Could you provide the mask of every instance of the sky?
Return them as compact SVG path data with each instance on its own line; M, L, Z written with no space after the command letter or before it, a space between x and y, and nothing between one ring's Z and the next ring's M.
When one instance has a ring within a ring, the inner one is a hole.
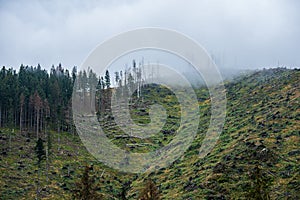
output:
M0 65L17 68L22 64L36 66L39 62L45 69L50 69L51 65L60 63L67 68L81 65L93 49L107 39L119 33L142 27L156 27L172 29L191 37L204 47L215 60L218 66L222 68L233 68L252 69L282 66L293 67L300 67L300 11L300 1L294 0L129 0L92 0L88 1L70 0L14 0L10 1L0 0Z

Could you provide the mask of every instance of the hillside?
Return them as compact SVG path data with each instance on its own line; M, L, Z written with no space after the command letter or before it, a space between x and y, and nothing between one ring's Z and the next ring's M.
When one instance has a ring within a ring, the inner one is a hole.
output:
M46 161L42 162L41 177L41 198L46 199L71 199L75 184L80 178L86 165L93 166L92 175L96 176L97 191L104 195L104 199L120 199L125 190L127 199L136 199L147 179L151 178L159 189L162 199L269 199L300 199L299 193L300 189L299 161L300 157L299 143L300 135L300 109L299 105L300 95L300 71L278 68L253 72L239 77L225 84L227 92L227 115L224 129L216 146L204 159L199 159L198 152L210 118L209 110L210 106L208 91L204 88L198 88L196 92L198 96L201 116L197 136L188 150L183 156L168 167L151 173L138 175L121 173L107 167L96 160L89 154L76 134L67 132L59 133L47 130L40 133L42 138L46 143L48 134L51 139L51 155L49 155L49 173L47 181ZM36 183L38 175L37 159L34 150L36 143L36 134L30 131L25 131L20 134L17 128L0 128L0 187L1 199L34 199L36 194ZM157 93L157 88L149 87L145 99L149 104L159 96L163 98L168 96L167 100L160 102L173 104L168 111L173 116L168 119L167 124L161 134L146 141L139 141L135 139L124 140L120 138L113 142L132 151L143 151L155 149L166 144L172 139L174 131L178 127L176 99L162 88ZM147 123L147 114L140 117L141 112L133 105L131 114L136 122ZM115 126L108 126L104 123L106 134L113 139L112 132L119 132ZM152 144L150 147L140 146L134 148L125 144L140 143ZM143 112L147 112L147 107Z
M223 132L217 145L211 153L203 160L197 159L197 150L201 144L202 137L198 137L184 157L174 163L170 168L159 171L150 175L160 186L163 196L167 199L240 199L251 198L251 194L255 193L255 184L259 178L262 182L261 186L269 193L271 199L299 199L299 158L299 119L300 115L299 104L299 70L272 69L260 71L239 78L226 84L228 105L227 112L227 118ZM254 174L258 167L261 176L256 178ZM141 176L136 182L137 188L139 181L144 180ZM199 122L204 125L206 120L202 118L204 123Z

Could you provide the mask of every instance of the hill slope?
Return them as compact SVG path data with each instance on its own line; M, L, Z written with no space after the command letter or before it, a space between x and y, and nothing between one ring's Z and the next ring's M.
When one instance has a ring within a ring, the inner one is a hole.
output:
M46 163L43 163L41 181L42 189L41 194L44 199L70 199L76 182L80 179L84 166L93 164L92 174L95 175L98 186L98 191L104 194L105 199L119 199L126 182L130 181L130 186L127 192L127 199L136 199L146 179L151 178L159 188L162 199L244 199L248 198L299 199L300 182L299 167L300 152L299 148L300 130L299 120L300 116L299 102L300 98L300 70L278 69L260 70L226 83L227 97L227 117L223 132L213 151L203 159L199 159L198 152L209 121L209 113L210 103L206 88L197 89L201 114L199 133L190 148L182 157L167 168L148 174L137 175L120 173L103 165L95 160L86 150L77 136L65 132L60 139L60 143L57 142L57 133L51 132L52 143L49 172L49 181L46 180ZM1 152L0 161L0 185L1 199L33 199L36 192L37 168L37 160L34 152L35 140L35 135L28 133L22 135L11 129L1 129L0 138ZM164 140L168 142L172 135Z

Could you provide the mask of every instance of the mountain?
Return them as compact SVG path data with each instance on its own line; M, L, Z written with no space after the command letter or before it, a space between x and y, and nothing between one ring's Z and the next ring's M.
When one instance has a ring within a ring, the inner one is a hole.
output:
M210 103L208 91L205 87L196 89L199 101L200 119L197 136L189 148L182 157L174 162L168 167L150 173L140 174L122 173L108 167L98 161L88 153L77 134L65 132L59 134L52 130L47 130L50 134L40 133L46 145L49 134L51 141L51 146L48 167L45 160L41 163L40 184L40 197L44 199L71 199L77 184L80 181L86 165L91 167L90 176L95 178L95 190L103 195L103 199L137 199L148 180L152 180L158 189L161 199L300 199L299 193L300 189L299 161L300 157L299 143L300 135L300 109L299 105L300 95L300 69L291 69L277 68L257 71L241 75L225 83L227 98L227 115L223 131L214 149L203 159L199 159L199 151L210 120ZM20 134L18 129L8 128L0 128L0 187L1 199L33 199L36 195L39 168L37 157L35 153L36 139L35 133L27 132ZM145 142L135 138L129 139L117 138L114 143L132 151L144 151L158 148L168 143L174 136L174 129L178 128L177 123L177 118L173 117L167 122L174 125L165 127L167 131L162 134L163 138L157 137L150 138L146 143L152 143L151 147L138 146L134 147L124 144L127 143L131 144ZM162 89L155 93L157 88L149 87L145 96L145 104L155 101L155 97L168 97L169 102L177 101L166 90ZM140 111L132 105L132 115L135 120L139 120ZM106 126L106 134L113 139L112 133L117 129L112 126ZM139 123L148 123L147 118L140 119Z

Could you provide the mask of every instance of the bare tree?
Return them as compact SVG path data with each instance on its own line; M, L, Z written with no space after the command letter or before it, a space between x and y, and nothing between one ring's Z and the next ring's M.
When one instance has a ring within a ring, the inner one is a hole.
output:
M23 120L22 122L23 118L23 111L25 96L24 98L23 92L20 97L20 120L19 124L20 122L19 128L20 126L20 131L22 134L22 126Z
M42 102L43 104L42 100L39 95L37 91L34 94L34 106L36 114L36 135L38 140L39 136L39 129L40 127L39 128L40 118L40 110L42 107Z

